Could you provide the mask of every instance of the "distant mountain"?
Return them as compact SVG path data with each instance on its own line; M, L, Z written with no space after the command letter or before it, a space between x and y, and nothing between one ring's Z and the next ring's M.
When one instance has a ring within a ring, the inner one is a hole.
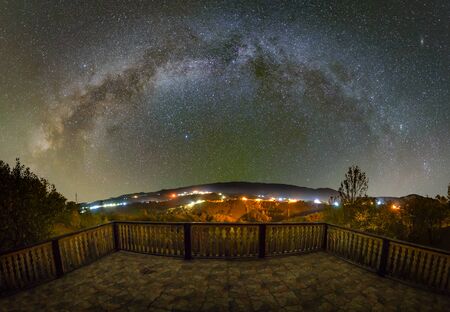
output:
M311 188L285 184L249 182L221 182L215 183L189 186L171 189L165 189L155 192L144 192L128 194L84 204L91 207L97 205L103 205L108 203L115 204L139 202L164 201L169 199L172 194L191 193L195 191L200 192L205 192L220 193L232 195L262 196L266 197L285 198L290 198L307 201L313 201L317 199L326 203L331 196L335 197L339 195L336 190L329 188L319 188L315 189Z
M195 190L202 191L207 191L216 193L233 194L244 194L254 196L262 195L266 197L273 197L294 198L307 201L312 201L318 199L327 202L330 196L338 196L338 192L330 188L319 188L315 189L311 188L285 184L251 182L219 182L221 183L216 183L197 185L167 190L162 190L156 193L161 194L191 192Z

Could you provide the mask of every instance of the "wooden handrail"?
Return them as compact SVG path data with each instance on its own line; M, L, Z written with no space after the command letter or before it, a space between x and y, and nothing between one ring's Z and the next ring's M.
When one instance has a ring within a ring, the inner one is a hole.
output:
M124 221L116 220L114 221L110 221L110 223L115 223L138 224L152 224L159 225L157 224L164 225L180 225L188 223L192 225L206 225L204 226L213 225L231 225L235 226L258 225L262 224L271 225L323 225L328 223L320 222L171 222L149 221Z
M68 272L95 260L113 251L124 250L150 254L181 257L187 260L194 258L250 258L302 253L323 250L382 275L422 285L446 292L450 292L450 251L442 250L322 222L269 222L265 223L185 222L115 221L107 223L59 236L42 242L5 251L0 253L0 280L7 285L0 285L0 294L8 290L21 289L59 277Z
M417 244L406 241L400 240L377 234L370 233L341 226L335 225L336 224L325 223L329 226L349 231L363 235L381 239L385 239L399 244L406 245L417 248L423 249L448 255L450 255L450 251L448 250L441 249L428 246L424 245Z
M90 227L81 229L76 231L57 236L39 242L24 246L21 246L5 250L0 252L0 256L1 256L15 252L30 248L44 244L49 243L55 240L59 240L63 238L76 235L90 230L94 230L101 227L109 225L114 223L116 221L112 221L110 222L109 222Z

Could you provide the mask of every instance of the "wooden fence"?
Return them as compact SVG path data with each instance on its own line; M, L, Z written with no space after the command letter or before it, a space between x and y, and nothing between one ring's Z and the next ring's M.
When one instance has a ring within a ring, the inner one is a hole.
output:
M318 251L322 250L385 276L450 294L450 252L439 250L323 223L188 223L134 222L120 221L106 224L66 235L35 245L0 254L0 294L23 289L58 277L114 251L121 250L157 255L178 257L186 259L197 258L261 258Z
M94 261L105 255L110 253L115 250L113 236L113 224L109 223L55 238L51 240L28 247L22 248L6 253L0 255L0 295L8 292L33 286L49 280L54 279L81 266Z
M191 227L191 251L193 257L206 258L247 258L258 257L259 253L259 225L237 224L208 224L193 224Z
M113 237L113 224L108 224L93 229L89 229L73 235L69 235L58 239L62 269L62 273L66 273L84 265L94 261L105 255L110 253L115 249Z
M432 289L446 293L450 293L450 252L419 245L353 230L333 225L327 225L327 240L326 250L330 253L375 272L382 276L386 276L415 285Z
M325 224L318 224L299 223L295 224L268 224L266 234L266 255L270 256L274 256L286 254L291 254L315 251L321 249L322 250L326 226Z
M361 233L351 230L334 226L328 226L327 233L327 251L340 257L358 264L370 270L379 272L383 239L370 235Z
M8 290L24 288L30 286L49 280L56 278L56 273L54 259L52 253L52 242L47 242L38 245L6 254L0 257L0 293L4 292Z
M142 253L157 255L173 256L184 257L184 228L183 224L177 223L156 223L136 222L118 223L115 226L117 238L117 249Z

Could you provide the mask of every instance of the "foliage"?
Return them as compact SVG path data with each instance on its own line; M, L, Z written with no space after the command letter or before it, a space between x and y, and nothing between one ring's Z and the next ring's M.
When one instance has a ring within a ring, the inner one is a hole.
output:
M395 202L391 202L381 205L376 205L374 198L364 198L360 199L353 204L348 204L337 207L329 206L324 209L324 220L327 222L351 228L383 235L394 238L425 244L434 244L438 241L446 223L449 222L450 214L450 206L434 199L417 196L403 198Z
M240 220L242 221L249 222L266 222L270 221L270 217L265 214L264 211L263 211L256 209L252 209L247 213L242 216Z
M107 222L107 215L93 213L88 210L82 210L79 205L74 202L67 202L61 194L57 192L55 186L49 183L46 179L40 178L27 167L21 164L20 160L16 158L16 165L12 168L4 162L0 160L0 229L0 251L16 247L32 244L49 238Z
M66 213L66 199L56 191L55 186L50 184L47 180L40 178L23 165L21 163L18 158L13 168L0 160L0 229L0 249L3 250L18 246L29 244L48 238L52 234L53 226L57 220L62 215Z
M368 180L364 173L356 166L350 167L339 190L342 202L339 208L333 205L335 198L330 200L330 205L322 205L319 213L316 205L300 201L295 203L255 200L209 198L206 202L191 208L180 200L174 208L170 202L135 204L115 209L83 210L77 203L69 202L46 180L38 177L17 160L14 168L10 168L6 163L0 161L0 243L0 250L34 243L48 238L114 220L174 221L185 222L260 222L277 221L297 222L301 221L312 222L324 221L330 223L418 243L433 244L442 238L443 228L450 223L450 203L444 196L438 196L434 199L417 196L409 196L394 202L377 205L376 200L365 195L368 188Z
M418 242L427 242L431 244L435 242L435 240L439 238L439 233L444 223L450 216L450 209L448 203L442 203L441 201L430 198L416 197L418 198L413 198L405 202L404 207L401 211L401 213L408 231L408 239Z
M341 198L341 202L344 204L354 204L360 197L365 197L368 189L368 179L365 173L361 171L361 169L357 166L349 167L348 171L345 175L345 179L342 181L338 190Z
M267 214L269 218L270 221L275 222L279 222L284 220L285 218L285 211L281 208L278 206L269 206L267 210Z

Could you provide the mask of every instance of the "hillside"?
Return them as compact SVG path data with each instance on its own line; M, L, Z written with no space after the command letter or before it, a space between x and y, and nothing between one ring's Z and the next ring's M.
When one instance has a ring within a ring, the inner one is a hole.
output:
M107 204L119 204L142 203L167 201L175 194L191 194L195 192L200 192L220 193L230 195L241 195L270 198L270 197L279 198L291 198L306 201L313 201L317 199L323 202L327 202L331 196L338 196L338 192L330 188L319 188L315 189L311 188L285 184L250 182L221 182L219 183L203 184L170 189L165 189L154 192L145 192L126 194L116 197L94 201L95 202L85 203L83 205L89 207L94 207Z

